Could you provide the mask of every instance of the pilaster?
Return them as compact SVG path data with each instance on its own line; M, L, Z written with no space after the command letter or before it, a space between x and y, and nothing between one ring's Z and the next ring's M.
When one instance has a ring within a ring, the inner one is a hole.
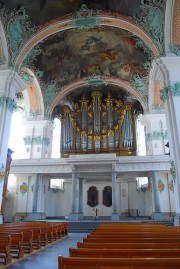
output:
M165 87L161 91L161 98L164 102L165 111L167 120L167 124L169 132L169 137L170 155L174 165L175 174L174 179L174 187L175 199L176 215L178 219L180 215L180 161L179 163L180 155L180 120L179 122L180 107L180 57L162 57L160 67L164 70L165 76ZM177 219L175 223L178 223Z
M5 69L7 70L1 70L0 73L0 170L2 177L1 175L0 190L0 207L2 203L3 188L4 184L6 160L7 158L8 146L10 131L11 120L14 109L16 109L15 95L17 92L21 92L25 88L23 83L21 79L17 73L11 70ZM2 218L0 221L2 222Z

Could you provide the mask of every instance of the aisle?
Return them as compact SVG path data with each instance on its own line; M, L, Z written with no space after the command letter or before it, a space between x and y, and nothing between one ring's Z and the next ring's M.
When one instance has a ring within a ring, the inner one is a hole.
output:
M77 233L79 234L73 233L69 233L69 234L68 238L60 241L36 253L35 253L19 262L18 262L13 265L0 267L2 269L2 268L15 269L44 269L50 269L48 268L54 269L58 269L58 256L61 255L65 256L69 256L69 248L72 247L76 247L78 241L82 241L83 237L84 237L88 234L84 233Z

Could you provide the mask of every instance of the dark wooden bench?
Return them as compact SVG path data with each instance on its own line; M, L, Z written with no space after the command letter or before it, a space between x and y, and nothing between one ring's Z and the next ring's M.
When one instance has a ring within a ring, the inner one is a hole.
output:
M7 236L11 236L10 251L12 256L16 258L22 258L24 256L23 243L23 233L21 232L11 232L3 231L1 230L0 234L0 238L6 238Z
M96 248L119 249L157 249L171 249L169 248L176 249L180 249L180 242L178 243L140 243L108 243L90 242L77 242L77 247L80 248Z
M0 236L0 259L4 260L3 261L3 264L6 265L11 263L12 262L11 247L11 236L8 235L3 237Z
M163 237L146 237L142 238L136 237L137 238L125 237L109 237L111 236L103 237L95 237L91 236L87 238L83 238L83 242L106 243L176 243L180 244L180 238L176 237L176 238L167 237L169 238Z
M128 258L137 257L144 257L153 258L158 257L156 258L169 257L180 257L180 249L104 249L98 248L100 249L92 248L69 248L69 251L70 257L104 257L115 258L130 257Z
M58 259L58 269L133 269L153 269L151 268L160 269L179 269L180 267L180 258L175 257L171 258L130 258L132 259L126 258L99 258L77 257L67 257L59 256Z

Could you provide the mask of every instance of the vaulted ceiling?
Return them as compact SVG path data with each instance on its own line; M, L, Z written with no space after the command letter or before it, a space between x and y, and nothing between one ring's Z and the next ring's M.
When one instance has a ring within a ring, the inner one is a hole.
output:
M127 90L126 97L131 96L133 100L137 100L136 104L140 103L144 108L148 106L148 77L152 60L156 57L164 54L164 19L166 0L106 0L102 1L98 0L30 0L0 0L1 8L1 16L7 37L9 54L10 55L8 64L16 68L26 84L29 91L34 89L33 80L35 76L41 89L44 105L44 114L49 114L49 108L53 103L53 108L67 102L75 102L84 89L88 95L89 93L98 87L103 92L112 91L117 98L120 92L122 97ZM31 105L31 112L40 112L42 108ZM137 94L130 90L134 88Z

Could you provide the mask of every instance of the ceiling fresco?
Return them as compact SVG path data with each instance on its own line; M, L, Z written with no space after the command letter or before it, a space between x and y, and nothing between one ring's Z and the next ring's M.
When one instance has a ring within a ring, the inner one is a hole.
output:
M16 69L26 83L30 83L32 79L32 72L36 77L40 85L43 94L44 102L44 109L46 116L53 101L56 97L63 86L68 85L82 79L90 79L98 76L106 79L108 77L119 79L128 82L140 93L145 104L148 104L147 80L152 60L155 57L147 44L133 33L127 31L116 27L101 25L96 20L99 14L109 14L110 17L115 18L121 14L123 19L126 17L149 36L159 52L162 56L164 51L163 27L165 6L166 0L30 0L0 0L1 10L1 17L6 33L10 58L8 65ZM24 60L21 67L15 64L17 57L27 40L37 33L49 26L50 22L54 22L58 19L63 18L67 18L71 14L71 25L73 29L59 32L44 39L31 49ZM92 24L87 25L83 17L89 18ZM77 24L79 17L82 24ZM33 71L28 74L25 70L29 70ZM75 99L75 94L70 97Z
M36 69L44 70L43 77L43 81L47 82L51 80L56 80L58 86L62 86L73 80L94 75L111 76L118 77L124 80L130 80L135 72L140 75L145 75L144 65L148 60L148 55L141 49L136 46L136 38L131 34L125 30L106 27L102 27L100 28L85 30L74 29L61 33L56 34L52 36L42 44L42 54L39 55L34 63Z

